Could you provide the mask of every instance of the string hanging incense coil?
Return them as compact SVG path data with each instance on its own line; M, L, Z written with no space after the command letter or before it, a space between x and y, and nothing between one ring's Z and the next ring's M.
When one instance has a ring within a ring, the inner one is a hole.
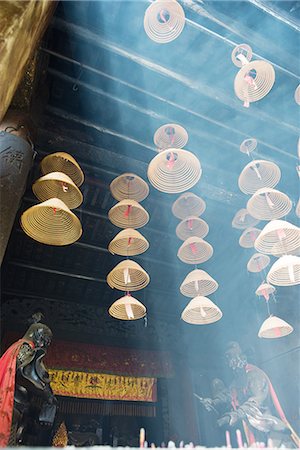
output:
M150 283L150 278L146 271L137 263L131 260L125 260L116 265L107 276L107 283L112 289L116 289L127 292L128 291L136 291L144 288Z
M234 65L240 68L245 64L249 63L251 61L252 57L253 54L252 49L248 44L240 44L233 49L231 56L232 61ZM242 54L242 59L241 57Z
M248 138L243 141L240 146L240 150L242 153L246 153L249 156L251 152L255 150L257 146L257 140L253 138Z
M149 220L149 215L147 211L138 203L135 200L129 199L122 200L111 208L108 213L109 220L115 225L120 228L140 228L147 224Z
M250 227L253 227L259 223L259 221L250 214L249 213L247 209L243 208L236 213L232 221L232 227L238 229L246 229Z
M266 283L262 283L257 289L255 293L258 296L263 296L267 302L269 300L269 296L275 292L275 288L270 284Z
M207 223L203 220L199 218L194 216L190 216L179 223L176 228L176 234L179 239L183 240L183 241L192 236L197 236L195 237L203 238L207 235L209 231L209 227Z
M151 184L159 191L167 193L178 193L183 192L193 187L200 179L202 172L200 161L198 159L194 154L183 149L175 149L173 148L162 151L153 158L148 167L148 177Z
M197 296L190 301L182 313L181 318L186 322L190 324L202 325L209 324L216 322L221 319L222 313L218 306L213 303L209 298L202 296Z
M258 337L263 338L278 338L289 335L289 334L293 332L293 327L290 325L285 321L281 319L276 316L271 316L263 322L258 333Z
M149 247L149 242L145 239L143 235L137 231L131 228L127 228L118 233L112 240L109 244L108 249L110 253L119 255L124 256L132 256L141 254L145 252Z
M68 208L73 209L79 207L83 200L83 197L81 192L71 178L65 174L61 172L52 172L36 180L32 187L32 189L35 195L40 201L44 201L53 198L58 198L64 202L68 207Z
M270 257L259 253L255 253L250 259L247 264L247 269L249 272L256 273L260 272L266 268L269 265L270 261Z
M184 295L188 297L205 296L210 295L218 289L218 284L208 273L203 270L195 269L186 276L180 287L180 292Z
M124 173L113 180L110 185L110 190L112 195L116 200L120 201L128 198L134 200L138 202L142 201L148 196L149 192L149 187L147 183L140 177L132 173Z
M279 258L272 266L267 276L268 283L273 284L277 286L289 286L296 285L300 284L300 257L292 255L286 255Z
M206 203L198 196L190 192L186 192L178 197L178 199L173 203L172 208L172 212L174 216L180 219L185 219L191 216L197 217L201 216L204 212L206 208Z
M69 176L78 187L83 183L84 179L84 175L79 165L75 159L70 155L64 152L55 152L57 153L50 154L43 158L41 162L41 170L43 174L47 174L53 172L62 172Z
M239 243L241 247L246 248L250 248L254 247L254 243L261 231L260 229L252 227L250 227L243 231L243 232L239 239Z
M175 40L181 33L185 24L185 16L184 11L179 3L174 0L155 0L147 9L144 18L144 29L149 38L155 42L163 44Z
M24 212L21 217L21 226L24 232L33 239L43 244L59 246L72 244L80 238L82 234L82 229L80 221L74 213L70 211L63 201L57 198L53 198L31 207Z
M146 307L139 301L130 295L126 295L119 299L114 302L110 307L108 311L111 316L117 319L122 320L137 320L144 317L146 314Z
M248 201L247 204L247 209L251 215L257 219L262 220L266 220L279 219L283 217L289 213L292 207L292 203L287 195L277 190L270 188L263 188L256 191Z
M209 243L198 237L192 236L184 241L180 247L177 254L178 258L183 262L187 264L199 264L204 262L210 259L213 254L213 247Z
M187 144L188 140L188 134L186 130L182 126L175 124L166 124L157 129L154 135L154 143L159 151L170 148L183 148Z
M299 106L300 104L300 84L299 84L296 89L295 92L294 97L295 101Z
M296 226L286 221L280 220L273 220L266 225L263 229L260 234L257 238L254 245L256 250L263 253L272 255L276 256L280 256L296 251L300 248L300 229Z
M239 177L238 184L241 191L246 194L254 194L258 189L270 187L271 188L275 187L278 183L281 177L281 172L279 167L274 163L269 161L261 160L255 160L248 163L242 171Z

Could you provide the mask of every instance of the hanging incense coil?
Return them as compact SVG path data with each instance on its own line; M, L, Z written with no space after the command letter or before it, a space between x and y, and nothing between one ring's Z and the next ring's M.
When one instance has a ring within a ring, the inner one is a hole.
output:
M43 244L59 246L72 244L80 238L82 234L82 229L80 221L74 213L70 211L68 207L59 198L53 198L31 207L24 212L21 217L21 226L24 232L33 239Z
M183 240L183 241L192 236L197 236L195 237L203 238L207 235L209 231L209 227L207 223L203 220L199 218L194 216L190 216L179 223L176 228L176 234L179 239Z
M300 104L300 84L299 84L296 89L295 92L294 97L295 101L299 106Z
M111 316L117 319L122 320L137 320L144 317L146 314L146 307L139 301L130 295L126 295L119 299L114 302L110 307L108 311Z
M289 286L296 285L300 284L300 257L292 255L286 255L280 257L272 266L267 276L268 283L273 284L277 286Z
M250 272L255 273L261 272L263 270L269 265L270 261L270 257L259 253L255 253L250 259L248 262L247 266L247 270Z
M199 264L204 262L210 259L213 254L213 247L209 243L198 237L192 236L184 241L180 247L177 254L178 258L183 262L187 264Z
M146 271L137 263L131 260L124 260L117 265L107 276L107 282L110 287L123 291L136 291L144 288L150 283L150 278Z
M188 134L186 130L182 126L175 124L166 124L157 129L154 135L154 143L159 151L170 148L183 148L187 144L188 140Z
M249 213L247 209L243 208L236 213L232 221L232 227L238 229L246 229L250 227L253 227L259 223L259 221L250 214Z
M205 296L210 295L218 289L218 284L208 273L203 270L195 269L186 276L180 287L180 292L184 295L188 297Z
M276 289L271 284L267 283L262 283L257 289L255 293L258 296L263 296L267 302L269 300L269 296L274 293Z
M254 193L247 203L247 209L251 215L257 219L262 220L268 220L279 219L283 217L289 213L292 207L292 203L287 195L277 190L269 188L263 188Z
M289 335L289 334L293 332L293 327L290 325L285 321L281 319L276 316L271 316L263 322L258 333L258 337L263 338L278 338Z
M50 154L43 158L41 162L41 170L43 174L47 174L53 172L62 172L69 176L78 187L83 183L84 179L84 175L79 165L75 159L70 155L64 152L55 152L57 153Z
M249 103L255 102L262 99L269 93L273 86L275 81L275 72L273 66L269 63L265 61L253 61L243 65L237 74L234 81L234 89L237 97L244 102L244 106L249 106Z
M241 247L246 248L250 248L254 247L254 243L261 231L260 229L252 227L250 227L243 231L243 232L239 239L239 243Z
M141 254L145 252L149 247L149 243L142 234L135 230L131 228L126 228L117 234L112 240L109 244L108 249L110 253L119 255L124 256L132 256Z
M147 183L140 177L132 173L124 173L113 180L110 185L110 190L112 195L116 200L120 201L126 199L130 199L134 200L138 202L142 201L148 196L149 192L149 187Z
M280 256L296 251L300 248L300 229L296 226L288 222L281 220L273 220L266 225L263 229L258 237L255 242L255 249L260 252L276 256Z
M204 212L206 208L206 203L198 196L191 192L187 192L180 195L177 200L173 203L172 208L172 212L174 216L180 219L185 219L191 216L197 217L201 216Z
M252 57L253 54L252 49L248 44L240 44L233 49L231 56L232 61L234 65L240 68L245 64L249 63L251 61Z
M256 149L257 145L257 140L253 138L248 138L250 139L246 139L241 143L240 147L240 151L249 155L250 155L250 153Z
M108 213L109 220L115 225L120 228L140 228L147 224L149 220L149 215L147 211L138 203L135 200L129 199L122 200L111 208Z
M153 158L148 167L148 177L151 184L159 191L167 193L178 193L183 192L193 187L200 179L202 172L200 161L198 159L194 154L183 149L175 149L173 148L162 151Z
M254 194L258 189L270 187L271 188L275 187L278 183L281 177L281 172L279 167L274 163L269 161L261 160L255 160L248 163L242 171L239 177L238 184L241 191L246 194Z
M197 296L190 301L182 313L181 318L186 322L190 324L196 324L201 325L210 324L216 322L221 319L222 313L218 306L213 303L209 298L202 296Z
M296 206L295 210L295 214L298 215L296 216L300 218L300 199L299 199Z
M179 3L174 0L155 0L147 9L144 18L144 29L149 38L155 42L163 44L175 40L181 33L185 24L185 16L184 11Z
M44 201L53 198L58 198L64 202L68 207L68 208L73 209L79 207L83 200L83 197L81 192L71 178L65 174L61 172L53 172L48 174L41 177L33 184L32 189L35 195L40 201Z

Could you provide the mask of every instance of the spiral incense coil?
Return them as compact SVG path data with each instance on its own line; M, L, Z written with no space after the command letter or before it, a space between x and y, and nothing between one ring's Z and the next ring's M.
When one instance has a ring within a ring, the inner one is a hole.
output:
M256 250L262 253L269 254L276 256L280 256L296 251L300 248L300 229L296 226L288 222L281 220L273 220L266 225L261 232L261 233L257 238L254 245Z
M248 138L250 139L246 139L241 143L240 147L240 151L249 155L252 152L256 149L257 145L257 140L253 138Z
M252 50L250 46L246 44L240 44L234 48L232 52L231 57L233 64L240 68L244 65L249 63L251 60L253 55Z
M183 148L187 144L188 140L188 134L186 130L182 126L175 124L166 124L157 129L154 135L154 142L158 150L159 151L170 148Z
M247 204L247 209L251 215L257 219L262 220L268 220L279 219L283 217L289 213L292 207L292 203L288 196L281 192L274 189L268 188L263 188L258 190L249 200Z
M271 316L263 322L258 333L258 337L263 338L278 338L289 335L289 334L293 332L293 327L290 325L285 321L281 319L276 316Z
M247 266L247 270L250 272L255 273L261 272L263 270L269 265L270 261L270 257L259 253L255 253L250 259L248 262Z
M160 43L167 43L176 39L181 33L185 24L185 16L184 11L178 2L174 0L155 0L147 9L144 18L144 29L149 38L155 42Z
M198 196L190 192L186 192L178 197L178 199L173 203L172 208L172 212L174 216L180 219L185 219L191 216L197 217L201 216L204 212L206 208L206 203Z
M35 195L40 201L44 201L53 198L57 198L61 200L71 209L79 207L83 200L83 197L81 192L71 178L65 174L61 172L53 172L48 174L41 177L33 184L32 189Z
M120 228L140 228L147 224L149 220L149 215L147 211L138 203L135 200L129 199L122 200L111 208L108 213L109 220L115 225Z
M262 283L257 289L255 293L258 296L263 296L267 302L269 300L269 296L275 292L275 287L270 284L266 283Z
M194 154L185 150L172 148L162 151L153 158L148 167L148 178L152 185L159 191L167 193L178 193L183 192L193 187L200 179L202 172L200 162Z
M273 284L277 286L289 286L296 285L300 284L300 257L292 255L286 255L280 257L272 266L267 276L268 283Z
M64 202L57 198L52 198L42 203L32 206L23 213L21 217L21 226L24 232L33 239L43 244L60 246L72 244L80 238L82 233L81 223L75 214L71 212Z
M249 227L243 232L239 239L239 243L241 247L246 248L250 248L254 247L254 243L261 231L260 229L252 227Z
M184 241L178 251L177 255L179 259L183 262L187 264L199 264L204 262L210 259L213 254L213 247L209 243L198 237L192 236Z
M294 98L297 104L300 105L300 84L299 84L296 89L295 91Z
M110 190L112 195L116 200L120 201L126 199L130 199L134 200L138 202L142 201L148 196L149 192L149 187L147 183L140 177L132 173L124 173L113 180L110 185Z
M249 213L247 209L243 208L236 213L232 221L232 227L238 229L246 229L250 227L253 227L259 223L259 221L250 214Z
M131 260L124 260L117 265L107 276L107 283L112 289L116 289L127 292L128 291L136 291L144 288L148 285L150 281L150 277L146 272L140 265L135 262Z
M241 191L246 194L254 194L258 189L270 187L271 188L275 187L278 183L281 177L281 172L279 167L274 163L269 161L261 160L255 160L248 163L242 171L239 177L238 184Z
M190 301L182 313L181 318L186 322L190 324L201 325L210 324L216 322L221 319L222 313L218 306L213 303L209 298L201 296L197 296Z
M218 289L218 283L207 273L203 270L195 269L186 276L180 287L180 292L184 295L192 298L200 295L205 296L210 295Z
M207 235L209 231L209 227L207 223L203 220L199 218L194 216L190 216L179 223L176 228L176 234L179 239L183 240L183 241L192 236L197 236L195 237L203 238Z
M273 87L275 80L275 72L273 66L269 63L265 61L252 61L242 67L235 77L234 86L235 93L238 98L244 102L244 106L248 106L249 103L255 102L261 99L267 95Z
M149 244L142 234L135 230L131 228L127 228L118 233L112 240L109 244L108 249L110 253L119 255L124 256L132 256L141 254L145 252L149 248Z
M84 180L84 175L79 165L75 159L70 155L64 152L55 152L57 153L50 154L43 158L41 162L41 170L43 174L47 174L53 172L62 172L69 176L78 187L81 186Z
M108 311L111 316L117 319L122 320L137 320L144 317L146 314L146 307L139 301L130 295L126 295L119 299L114 302L110 307Z
M296 206L295 210L295 214L298 215L296 216L300 218L300 199L299 199Z

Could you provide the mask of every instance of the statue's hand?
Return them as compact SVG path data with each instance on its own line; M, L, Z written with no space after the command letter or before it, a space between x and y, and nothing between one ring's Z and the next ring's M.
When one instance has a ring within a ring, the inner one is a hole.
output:
M202 405L204 406L207 411L211 411L214 410L214 407L212 399L208 398L203 398L201 401Z

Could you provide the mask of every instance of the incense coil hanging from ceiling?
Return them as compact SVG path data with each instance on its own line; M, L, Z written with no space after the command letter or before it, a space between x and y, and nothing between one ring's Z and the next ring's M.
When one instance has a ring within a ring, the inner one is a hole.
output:
M247 264L247 269L249 272L256 273L263 271L269 264L270 262L270 257L259 253L255 253L249 260Z
M291 286L295 285L300 284L300 257L292 255L284 255L279 258L272 266L268 273L267 278L268 283L273 284L277 286Z
M147 224L149 220L149 214L139 203L134 200L130 199L124 199L119 202L110 209L108 213L109 220L115 225L120 228L140 228Z
M295 212L296 216L300 218L300 199L299 199L296 206Z
M267 283L262 283L256 290L255 294L258 296L263 296L267 302L269 300L269 296L274 293L276 289L271 284Z
M254 247L254 243L256 239L259 235L261 231L260 229L252 227L250 227L243 231L243 232L239 239L239 245L244 248L250 248Z
M176 234L179 239L183 240L183 241L192 236L197 236L195 237L203 238L207 235L209 231L209 227L207 223L203 220L199 218L194 216L190 216L183 220L177 225L176 230Z
M111 316L117 319L122 320L137 320L144 317L146 314L146 307L139 301L130 295L126 295L119 299L114 302L110 307L108 311Z
M185 308L181 316L182 320L190 324L202 325L214 323L222 318L222 313L219 307L206 297L202 296L197 296L191 300Z
M240 145L240 151L249 155L250 155L250 153L256 149L257 145L257 140L254 138L247 138L249 139L245 139Z
M273 220L266 225L261 232L261 233L257 238L254 245L256 250L263 253L278 256L296 251L300 248L300 229L296 226L288 222L281 220Z
M185 24L185 16L184 11L179 3L175 0L157 0L150 4L145 13L144 20L144 29L149 38L155 42L162 44L170 42L177 38L181 33Z
M206 203L198 196L191 192L187 192L180 195L175 201L172 206L172 212L174 216L182 220L188 217L193 216L197 217L201 216L204 212L206 208Z
M110 287L123 291L136 291L144 288L150 283L150 278L146 271L137 263L131 260L127 259L127 260L122 261L113 268L107 277L107 282Z
M81 186L84 180L84 175L79 165L75 159L70 155L64 152L55 152L57 153L50 154L43 158L41 162L41 170L43 174L47 174L53 172L62 172L69 176L72 180L77 186Z
M283 217L289 213L292 207L292 203L287 195L277 190L270 188L263 188L256 191L248 201L247 204L247 209L252 216L260 220L266 220L279 219Z
M188 297L205 296L210 295L218 289L218 283L207 273L203 270L195 269L186 276L180 287L180 292L184 295Z
M198 237L192 236L184 241L180 247L177 254L178 258L183 262L187 264L199 264L205 262L210 259L213 254L213 247L209 243Z
M299 105L300 105L300 84L299 84L296 89L294 95L295 102Z
M72 244L79 239L82 234L82 230L80 221L74 213L70 211L68 207L58 198L53 198L31 207L24 212L21 217L21 227L26 234L35 240L44 244L60 246Z
M259 331L258 333L258 337L263 338L279 338L285 336L286 336L293 332L293 327L290 325L285 321L281 319L276 316L271 316L265 320L261 326Z
M148 169L148 177L151 184L159 191L167 193L178 193L183 192L193 187L200 179L202 171L200 162L196 156L192 153L183 149L175 149L173 148L162 151L153 158L149 164Z
M254 217L249 213L247 209L243 208L236 213L232 221L232 226L233 228L242 229L246 229L250 227L253 227L259 223L259 220Z
M187 144L188 140L188 134L186 130L182 126L175 124L166 124L157 129L154 135L153 139L156 146L159 151L164 150L170 148L183 148Z
M148 196L149 192L149 187L147 183L140 177L132 173L124 173L113 180L110 185L110 190L112 195L116 200L121 201L126 199L130 199L134 200L138 202L142 201Z
M141 254L145 252L149 247L149 242L145 239L143 235L137 231L131 228L126 228L117 234L112 240L109 244L108 249L110 253L119 255L124 256L132 256Z
M246 194L254 194L258 189L265 188L272 188L276 186L280 180L281 176L281 172L278 166L274 163L269 161L261 160L254 160L247 164L240 174L238 182L239 187L242 192Z

